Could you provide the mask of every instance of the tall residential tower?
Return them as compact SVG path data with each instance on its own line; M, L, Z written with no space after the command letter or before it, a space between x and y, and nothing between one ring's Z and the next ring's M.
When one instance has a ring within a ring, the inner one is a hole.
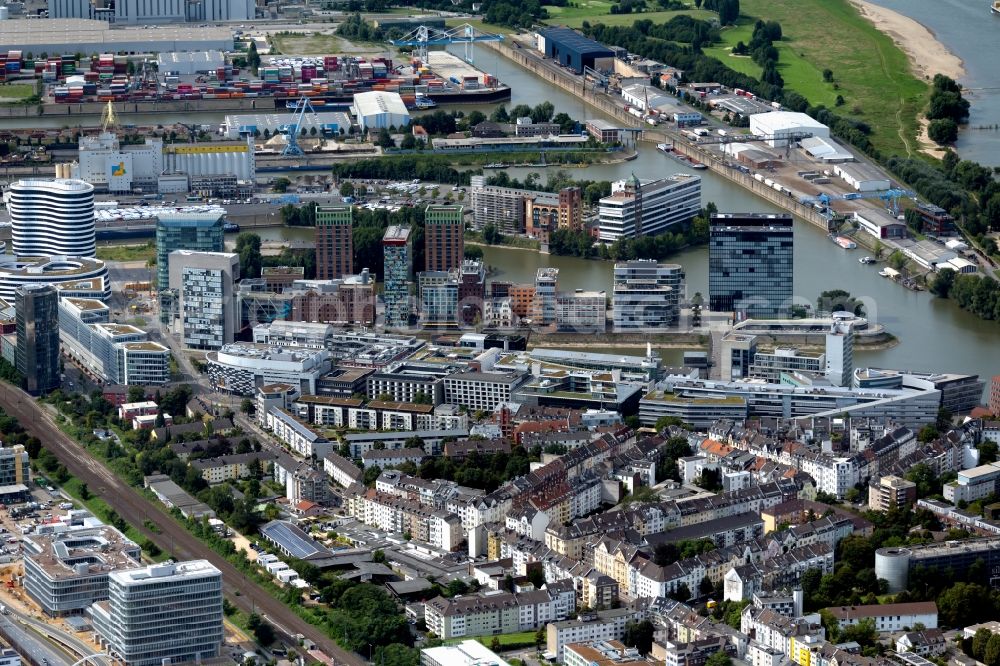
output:
M316 279L321 280L339 279L346 275L353 275L353 250L352 207L348 205L328 205L316 207Z
M425 271L441 271L446 272L454 268L460 268L464 257L464 210L463 206L439 205L427 206L425 217Z
M410 312L410 274L411 270L410 227L389 226L383 236L384 274L385 328L405 327L409 324Z

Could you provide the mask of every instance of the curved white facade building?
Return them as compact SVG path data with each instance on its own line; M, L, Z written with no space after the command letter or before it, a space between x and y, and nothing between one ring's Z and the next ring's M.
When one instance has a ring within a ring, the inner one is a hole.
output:
M27 179L13 182L5 196L11 217L13 254L25 257L51 256L94 257L96 252L96 233L94 215L94 186L81 180L59 179Z
M106 302L111 299L111 291L108 271L104 262L97 259L59 256L27 257L20 257L4 254L0 256L0 297L13 304L15 289L25 284L50 284L56 287L62 297L91 298Z

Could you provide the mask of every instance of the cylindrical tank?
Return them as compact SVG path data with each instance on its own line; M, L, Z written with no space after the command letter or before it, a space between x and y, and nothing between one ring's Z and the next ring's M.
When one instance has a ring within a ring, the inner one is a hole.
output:
M9 11L8 7L4 5L5 6L0 6L0 20L7 20L9 17Z
M875 572L878 579L885 579L888 583L890 593L897 593L907 588L908 573L911 551L905 548L883 548L877 550L875 556Z

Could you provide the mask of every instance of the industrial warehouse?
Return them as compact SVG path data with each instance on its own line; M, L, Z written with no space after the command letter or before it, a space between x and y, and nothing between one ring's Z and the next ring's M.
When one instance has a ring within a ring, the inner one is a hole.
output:
M106 21L77 18L55 18L42 21L0 21L0 43L7 49L39 53L136 53L214 50L233 50L233 33L229 28L204 26L174 25L154 26L148 29L137 27L112 28Z
M585 68L594 70L605 71L613 69L614 53L609 48L570 29L561 27L538 31L538 48L545 56L553 59L561 65L569 68L578 74L583 73Z

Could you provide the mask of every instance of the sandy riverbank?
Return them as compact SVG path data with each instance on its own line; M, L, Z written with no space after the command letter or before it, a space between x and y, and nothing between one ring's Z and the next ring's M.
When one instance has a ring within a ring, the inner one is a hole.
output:
M939 72L957 81L965 75L963 61L947 49L930 30L918 22L897 12L874 4L866 0L851 0L863 16L873 24L876 28L890 36L897 45L907 54L914 72L920 77L929 79Z

